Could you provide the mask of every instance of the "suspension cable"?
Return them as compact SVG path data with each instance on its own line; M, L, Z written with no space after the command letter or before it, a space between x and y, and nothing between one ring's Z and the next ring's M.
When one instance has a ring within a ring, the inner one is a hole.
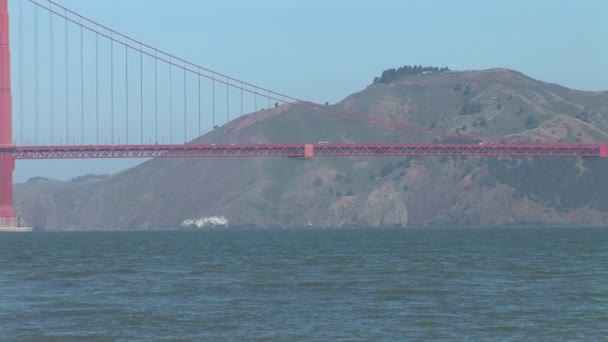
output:
M54 146L54 140L55 134L54 130L55 126L54 119L54 103L55 99L54 90L54 31L54 16L52 12L49 12L49 45L50 67L49 66L50 74L50 82L49 86L50 96L50 104L49 108L51 121L50 126L51 135L50 140L50 144Z
M20 129L19 138L19 144L23 145L24 133L24 110L23 77L24 69L23 40L23 1L19 1L19 16L18 37L19 43L18 47L19 51L19 95L18 99L19 107L19 125Z
M65 135L66 139L64 144L69 145L70 126L69 123L70 118L69 99L69 43L68 26L68 22L66 19L65 24L65 107L66 113L65 130L66 128Z
M198 75L198 136L196 137L200 137L201 135L201 77L202 76Z
M113 146L114 144L114 54L113 50L114 50L113 46L114 42L110 40L110 53L111 57L110 66L111 71L110 72L110 82L111 98L110 103L111 101L111 135L110 142Z
M155 63L155 143L158 143L158 60L156 57L157 51L156 53L156 49L154 53L155 57L154 61Z
M39 57L38 34L38 14L37 7L34 7L34 60L35 58L34 65L34 88L35 86L34 92L35 122L34 121L35 131L35 135L34 139L35 145L39 145Z
M183 85L184 93L183 91L184 109L184 143L188 142L187 141L187 77L186 68L184 68L183 79Z
M172 66L173 65L169 64L169 143L170 145L173 141L172 137L173 135L173 83Z
M80 68L81 66L80 75L81 101L81 144L84 145L85 141L84 125L85 115L85 95L84 72L84 32L82 27L80 27Z
M144 142L144 112L143 91L143 53L140 53L140 126L141 142L142 146Z
M130 143L129 142L129 76L128 78L129 72L129 66L128 51L127 44L125 44L125 105L126 137L126 144Z
M96 97L96 144L99 145L100 134L99 115L99 35L95 33L95 67Z

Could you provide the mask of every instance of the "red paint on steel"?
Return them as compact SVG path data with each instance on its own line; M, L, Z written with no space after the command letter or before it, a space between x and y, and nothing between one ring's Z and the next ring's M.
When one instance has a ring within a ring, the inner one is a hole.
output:
M8 0L0 0L0 219L12 219L15 215L13 205L12 182L12 178L14 167L14 158L12 152L12 105L11 88L10 65L9 30Z
M307 158L312 158L314 155L314 146L311 144L305 144L304 147L304 157Z
M342 156L346 157L361 156L371 157L376 156L527 156L535 157L544 156L601 157L601 144L567 144L561 143L549 144L537 143L535 144L313 144L196 144L174 145L92 145L70 146L21 146L15 147L13 152L16 159L61 159L92 158L142 158L175 157L306 157L312 155L319 157ZM313 150L307 151L307 146Z
M600 157L604 158L608 157L608 145L601 145L600 148Z

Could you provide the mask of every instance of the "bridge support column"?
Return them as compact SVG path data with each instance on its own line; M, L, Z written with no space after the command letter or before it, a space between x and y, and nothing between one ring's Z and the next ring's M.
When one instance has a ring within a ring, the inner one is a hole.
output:
M0 229L5 228L17 227L18 223L15 217L15 211L13 205L13 180L14 158L11 150L13 146L12 137L12 108L11 85L10 69L9 26L8 0L0 0Z
M304 157L307 158L312 158L314 155L314 145L310 144L305 144L304 147Z
M11 152L0 152L0 227L12 226L16 225L15 214L13 203L13 186L12 182L14 166L14 160Z

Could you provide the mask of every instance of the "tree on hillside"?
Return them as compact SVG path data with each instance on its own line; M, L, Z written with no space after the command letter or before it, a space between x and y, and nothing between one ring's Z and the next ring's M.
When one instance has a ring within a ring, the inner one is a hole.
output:
M377 83L388 84L397 79L403 77L419 74L430 72L441 72L450 71L449 67L441 67L443 68L429 66L427 67L422 67L421 65L417 65L411 66L407 65L396 69L394 68L388 69L383 71L380 77L375 77L373 83Z

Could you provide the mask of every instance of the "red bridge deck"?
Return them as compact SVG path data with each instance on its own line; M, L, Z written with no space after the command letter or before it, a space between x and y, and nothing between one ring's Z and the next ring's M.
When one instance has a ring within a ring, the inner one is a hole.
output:
M290 157L355 156L568 156L591 157L608 157L608 145L581 143L576 144L554 143L529 143L527 144L196 144L174 145L82 145L56 146L24 146L0 148L0 152L11 152L16 159L63 159L86 158L131 158L184 157Z

